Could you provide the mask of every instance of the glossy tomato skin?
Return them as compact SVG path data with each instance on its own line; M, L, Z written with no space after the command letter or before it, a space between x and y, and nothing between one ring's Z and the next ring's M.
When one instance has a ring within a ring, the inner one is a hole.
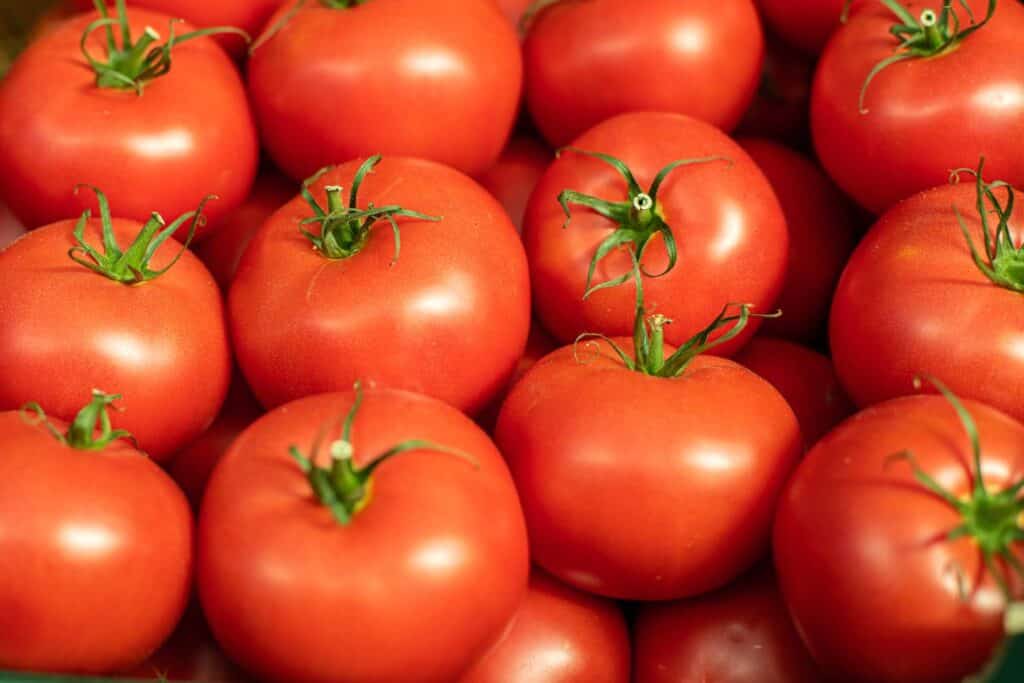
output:
M727 359L705 356L695 358L679 379L658 378L627 370L604 341L562 348L542 360L513 388L499 416L495 439L508 461L519 490L529 529L533 562L572 586L600 595L631 600L666 600L695 595L720 587L751 565L766 548L775 503L800 451L800 434L795 416L783 398L767 382ZM628 354L633 347L629 340L617 340Z
M775 387L794 411L800 424L805 443L808 448L843 420L856 410L842 388L829 358L815 351L788 341L766 337L757 337L747 344L733 359L757 374Z
M757 3L768 26L789 44L800 49L810 56L816 56L821 53L832 34L839 28L845 0L757 0Z
M899 62L880 73L869 86L864 104L867 113L859 112L858 99L862 84L875 63L893 54L898 43L888 32L895 19L881 3L865 3L852 13L850 21L837 32L819 61L812 93L811 119L814 144L823 166L840 187L866 208L877 215L900 200L946 181L950 169L976 166L979 156L985 156L987 173L1017 186L1024 185L1024 74L1018 66L1024 59L1024 45L1018 38L1024 27L1024 6L1016 2L1002 2L988 25L963 41L955 50L937 58ZM915 17L927 8L936 9L934 1L904 3ZM984 16L984 2L971 2L977 17ZM965 26L970 21L962 8L952 3Z
M0 669L54 672L107 673L134 666L151 654L170 634L184 610L189 593L192 556L192 520L185 498L160 468L124 441L119 441L98 452L75 451L59 442L40 424L18 411L0 413L0 578L0 604L4 605L0 626ZM50 419L58 431L67 431L66 422Z
M648 111L674 112L699 118L727 131L736 127L753 98L759 82L764 49L761 26L752 0L692 0L684 3L662 0L638 3L633 0L595 0L591 2L562 2L549 6L534 17L523 45L526 100L534 121L551 146L561 147L607 118L627 112Z
M593 128L573 143L574 148L610 154L628 165L642 188L647 189L660 169L674 160L720 155L733 162L716 161L677 168L662 185L657 200L679 246L677 266L664 277L644 279L648 310L666 315L674 322L665 330L668 342L681 345L710 322L727 302L753 303L757 311L769 312L781 290L787 262L788 241L784 215L767 180L743 149L710 125L676 114L637 113L613 118ZM570 189L619 203L628 199L626 183L616 171L602 161L568 151L553 162L539 182L527 206L523 237L530 263L536 310L545 327L564 344L586 331L620 336L633 333L635 287L631 282L595 293L583 301L587 272L595 250L617 225L613 222L579 206L572 207L572 222L564 229L565 215L556 198L562 190ZM625 249L610 253L596 268L594 283L609 279L631 270L631 260ZM649 272L662 272L668 263L660 236L651 241L643 262ZM754 319L741 336L715 351L723 356L733 353L752 335L760 321Z
M517 35L492 0L441 0L424 4L421 0L375 0L343 11L307 2L274 37L257 49L248 63L249 87L266 149L278 165L295 180L303 180L323 166L373 154L413 156L442 162L474 176L496 162L516 118L522 78L522 67ZM285 6L272 21L291 10Z
M780 318L765 321L763 329L765 333L801 342L813 342L823 337L832 295L858 236L857 215L856 209L814 162L776 142L760 139L744 139L739 142L769 180L785 215L789 236L789 264L784 286L775 304L783 313Z
M544 144L532 137L520 134L512 139L495 165L477 177L478 181L497 199L501 202L516 228L521 233L525 212L531 193L555 156Z
M635 618L633 633L635 646L633 683L821 683L822 679L794 627L771 572L758 571L724 589L698 598L641 606Z
M202 198L213 193L220 198L206 205L207 224L196 231L199 238L215 229L220 219L240 205L248 193L257 169L257 138L242 82L230 58L209 38L194 39L174 48L171 72L147 84L143 94L95 87L95 76L78 49L84 28L99 15L89 12L55 26L33 43L19 58L0 89L0 195L26 227L33 228L77 215L96 202L90 192L73 192L79 183L102 188L119 216L145 221L156 210L169 222L196 207ZM169 17L135 7L127 13L136 39L148 25L166 34ZM100 30L87 42L91 53L101 56L107 54ZM179 34L192 29L184 23L175 26Z
M68 258L75 221L63 221L31 232L0 253L0 320L16 322L0 325L0 409L14 410L29 401L38 401L51 415L71 420L94 387L124 396L111 416L114 427L130 430L146 454L161 462L204 432L217 414L228 390L231 362L223 306L215 282L196 257L187 251L167 273L140 285L125 285L91 271ZM167 266L182 247L172 237L159 248L150 264L154 271ZM113 219L113 229L120 245L126 247L142 228L136 221ZM101 246L100 220L91 218L84 232L86 243Z
M854 252L839 284L832 307L830 329L832 353L839 378L853 400L861 407L913 392L913 377L922 374L936 375L960 396L977 399L1024 420L1024 358L1019 351L1024 340L1024 311L1020 294L993 284L976 268L954 212L956 206L978 249L983 249L981 222L977 214L974 183L965 181L960 184L936 188L904 201L882 216ZM1010 224L1012 237L1018 245L1023 237L1024 211L1018 207Z
M893 460L892 455L910 449L922 469L959 498L968 495L973 484L969 440L952 406L941 396L912 396L876 405L848 420L818 443L795 473L779 506L774 531L774 557L786 602L806 643L824 672L842 681L889 683L952 683L981 669L1002 636L1003 595L991 575L985 571L976 542L968 537L949 542L945 536L960 523L960 516L946 503L920 486L907 462ZM1002 413L974 401L964 401L980 431L984 480L991 491L999 491L1016 482L1024 468L1024 426ZM957 573L966 581L967 597L960 596Z
M536 570L531 575L526 598L500 640L459 679L459 683L574 683L580 681L591 683L622 683L629 680L630 666L630 648L629 633L621 611L613 602L577 591Z
M366 391L352 431L357 465L407 439L424 439L472 455L478 467L453 454L424 451L409 452L378 467L369 503L344 527L313 496L309 483L287 452L291 444L307 450L325 424L336 424L352 405L353 393L318 395L288 404L261 418L241 436L215 470L204 499L199 530L199 588L204 610L217 637L231 657L264 679L296 682L453 681L498 638L524 597L528 574L526 532L515 488L500 454L485 434L466 417L437 400L394 390ZM395 657L395 644L401 644L401 657Z
M386 158L366 177L359 195L359 206L395 204L443 219L437 223L399 217L402 247L399 260L395 263L392 231L385 220L375 225L363 250L350 258L331 261L315 251L299 230L299 221L313 214L300 196L272 216L247 249L229 295L229 313L238 362L258 399L269 408L302 396L350 387L357 380L421 392L441 399L471 414L480 410L508 381L524 349L530 324L528 268L520 240L500 205L473 181L450 168L422 160ZM322 201L328 184L350 187L358 161L334 169L314 183L310 191Z

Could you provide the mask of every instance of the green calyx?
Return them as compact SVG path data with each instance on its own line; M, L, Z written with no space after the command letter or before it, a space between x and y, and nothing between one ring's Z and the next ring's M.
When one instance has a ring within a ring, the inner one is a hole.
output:
M74 229L73 234L77 244L69 250L68 255L72 260L94 272L121 283L132 285L155 279L172 268L186 251L194 236L196 229L204 220L202 212L206 202L217 197L210 195L202 200L197 210L183 215L168 226L160 215L154 212L129 247L122 252L113 231L111 212L106 196L98 188L92 187L99 205L102 228L102 254L85 241L84 231L92 214L91 209L83 212ZM188 236L178 253L166 267L156 270L150 269L149 264L158 248L186 222L192 219Z
M383 219L388 221L392 229L394 240L394 263L399 259L401 247L400 231L395 216L401 216L435 222L442 219L393 205L376 207L371 203L364 209L357 209L358 192L366 175L381 161L381 155L375 155L364 162L356 172L346 206L343 197L343 188L336 186L326 186L326 208L321 207L309 189L330 167L322 169L303 183L302 196L313 211L315 215L302 221L300 225L320 224L320 234L315 234L301 227L302 233L322 255L331 259L344 259L358 253L365 245L373 225L379 220Z
M69 427L67 433L60 432L49 420L40 405L34 402L26 404L22 409L24 413L31 414L35 422L44 426L51 435L63 444L76 450L99 451L104 449L113 442L122 438L126 438L134 442L134 437L125 430L112 428L107 408L123 397L119 394L106 394L99 390L94 389L89 403L79 411Z
M594 157L610 165L620 174L627 184L628 197L625 201L613 202L565 189L557 197L567 217L563 227L568 227L572 218L570 204L587 207L619 225L598 247L589 266L585 287L584 300L598 290L621 285L633 275L628 272L604 282L592 286L593 277L598 263L611 251L625 245L637 253L641 264L647 248L656 235L661 235L668 257L668 263L663 272L651 274L647 272L640 266L643 275L654 278L663 276L674 268L678 257L676 243L672 229L666 222L658 201L658 193L667 176L674 170L683 166L720 161L732 162L724 157L714 156L674 161L660 170L647 192L641 188L629 168L621 161L609 155L567 147L558 151L559 155L567 151Z
M363 399L361 386L358 381L354 387L355 399L349 411L340 421L340 438L330 444L331 463L329 467L318 466L315 461L325 436L325 430L321 430L312 447L311 455L307 457L294 445L288 451L307 478L318 500L330 510L334 518L339 524L348 525L356 515L367 506L372 496L373 480L372 476L378 467L395 456L412 451L426 450L454 455L465 460L475 467L479 467L477 461L468 454L424 440L415 439L402 442L388 449L375 457L364 467L357 467L354 462L354 448L352 442L352 429Z
M964 405L943 383L929 376L928 381L948 400L955 410L971 443L973 472L973 488L965 497L958 497L943 487L920 467L911 451L894 454L890 459L907 461L912 467L914 477L922 486L952 507L961 516L961 523L948 533L947 537L950 541L968 537L975 539L986 567L1009 600L1011 596L1009 577L997 567L995 559L999 558L1017 574L1024 579L1024 566L1014 552L1014 545L1024 540L1024 500L1020 496L1024 483L1023 479L1002 491L994 492L989 490L983 479L980 440L976 424ZM916 378L914 387L921 388L921 380ZM961 587L961 594L966 596L966 591Z
M939 56L954 49L965 39L988 23L996 10L997 0L989 0L987 15L977 23L966 0L958 1L970 19L970 26L963 27L953 7L953 0L943 0L943 7L939 13L927 8L916 18L897 0L880 0L895 16L900 22L890 27L890 33L900 42L894 54L878 62L871 70L863 83L859 96L858 107L861 114L867 113L864 103L868 87L877 75L894 64L902 61ZM843 15L844 22L852 0L846 0Z
M953 207L961 230L968 244L972 258L981 272L996 285L1018 292L1024 292L1024 246L1016 246L1010 233L1009 222L1014 211L1015 191L1010 185L1002 181L987 183L983 180L984 157L982 158L977 169L955 169L951 175L951 181L957 182L962 171L975 176L977 202L976 207L981 223L984 241L984 255L979 253L958 209ZM990 229L989 216L989 204L997 217L997 225L994 232ZM1001 203L994 192L1000 188L1005 189L1006 201Z
M133 40L126 12L126 0L116 0L117 17L111 17L108 12L106 0L93 0L101 17L87 25L80 42L80 48L85 58L96 73L96 85L101 88L132 90L141 95L146 84L170 71L172 63L172 52L175 46L187 41L204 36L229 33L241 36L247 43L251 41L248 34L240 29L229 27L211 27L176 36L175 25L180 19L174 19L169 22L167 43L159 44L160 36L152 27L147 27L137 42ZM99 29L106 29L106 62L94 57L89 51L87 45L90 36ZM122 46L118 47L115 35L115 26L119 29Z

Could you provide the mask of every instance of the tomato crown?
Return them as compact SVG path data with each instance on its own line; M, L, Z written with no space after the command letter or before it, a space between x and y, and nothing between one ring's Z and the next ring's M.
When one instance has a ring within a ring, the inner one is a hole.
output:
M125 438L135 443L134 436L125 430L112 428L107 408L123 397L119 394L106 394L98 389L94 389L89 403L79 411L69 427L67 433L60 432L50 421L40 405L34 402L26 404L22 409L26 415L30 415L36 424L42 424L51 435L63 444L76 450L99 451L118 439Z
M127 16L125 0L116 0L117 17L109 17L106 0L94 0L95 7L101 16L86 27L80 42L80 48L85 58L96 74L97 87L132 90L141 95L146 84L170 71L172 63L172 52L175 46L187 41L204 36L227 33L235 34L250 42L248 34L240 29L232 27L212 27L194 31L178 36L175 32L175 24L181 19L172 19L169 23L169 37L165 44L155 44L161 37L152 27L147 27L137 42L133 40ZM91 54L87 46L90 36L99 29L105 29L107 60L102 62ZM122 45L118 48L114 29L115 25L120 31Z
M99 206L102 229L103 253L98 252L84 240L84 230L92 214L90 209L85 210L77 222L73 232L77 244L69 250L68 255L72 260L96 273L125 284L137 284L155 279L171 269L187 250L197 228L205 220L202 211L207 201L217 198L213 194L203 199L196 211L185 213L167 227L161 215L154 212L129 247L124 252L120 249L113 231L112 219L108 201L104 193L97 188L90 187L96 195ZM159 247L190 218L191 224L188 236L181 248L168 265L158 270L150 269L149 263ZM76 194L82 186L75 188Z
M294 17L298 12L306 6L308 0L297 0L279 19L270 25L266 29L251 45L249 51L250 55L281 31ZM349 9L366 4L370 0L316 0L320 5L329 9Z
M979 253L957 207L953 207L961 230L967 242L973 259L979 270L995 284L1017 292L1024 292L1024 245L1017 247L1014 243L1008 226L1014 210L1015 191L1008 183L1001 181L986 183L983 179L984 157L981 157L977 169L954 169L949 180L954 183L959 181L959 174L965 172L974 175L977 195L977 209L982 227L984 243L984 258ZM994 232L990 231L989 212L985 202L991 203L992 211L998 216L998 224ZM1000 203L993 190L1004 188L1007 196L1005 204Z
M557 150L557 157L568 151L596 158L613 167L626 182L628 195L627 201L614 202L583 194L570 189L563 190L557 197L566 216L563 228L568 228L572 218L570 204L584 206L617 223L618 227L599 245L589 266L585 287L584 300L598 290L621 285L634 275L628 272L592 287L593 275L599 262L611 251L623 245L628 245L639 254L638 259L642 263L644 253L654 237L661 234L670 261L663 272L654 274L649 273L640 265L641 274L651 277L662 277L673 269L677 261L677 248L672 230L665 220L657 200L659 189L669 174L679 167L725 160L731 167L733 162L725 157L713 156L673 161L661 169L646 192L642 190L631 171L624 162L607 154L567 147Z
M319 171L303 183L302 196L316 215L301 221L302 226L319 223L321 227L319 236L301 227L301 232L321 254L330 259L343 259L353 256L365 246L372 226L382 218L390 222L394 239L394 262L398 261L401 248L400 229L394 217L401 216L434 222L442 221L441 217L431 216L394 205L375 207L371 202L364 211L357 208L358 193L366 176L383 158L376 154L360 165L355 174L347 206L343 199L343 188L339 186L327 186L325 190L327 197L327 209L322 208L310 191L309 187L333 167L327 167Z
M355 466L352 433L354 422L363 400L361 384L357 381L354 386L355 398L351 408L340 420L340 437L329 445L331 463L329 467L318 466L315 461L326 435L326 424L319 432L312 446L311 455L307 457L294 445L290 447L289 452L307 478L318 500L329 509L337 522L343 525L349 524L357 513L364 509L371 499L374 471L387 460L406 452L427 450L454 455L465 460L478 469L479 465L472 456L461 451L436 444L425 440L415 439L403 441L371 459L367 465L361 468Z

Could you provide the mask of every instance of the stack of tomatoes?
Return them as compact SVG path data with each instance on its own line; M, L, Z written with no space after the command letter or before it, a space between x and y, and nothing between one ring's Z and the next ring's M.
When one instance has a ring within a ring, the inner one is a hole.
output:
M997 655L1024 585L1024 215L1015 200L1024 178L1024 6L1015 0L204 0L73 0L52 8L0 85L0 338L0 670L220 681L539 683L960 683Z

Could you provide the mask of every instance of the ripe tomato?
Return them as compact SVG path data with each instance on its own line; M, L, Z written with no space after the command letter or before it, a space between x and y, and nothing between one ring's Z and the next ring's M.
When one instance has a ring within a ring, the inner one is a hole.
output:
M500 201L519 232L522 232L523 220L529 198L538 181L553 159L553 153L542 143L529 136L521 135L511 140L496 164L478 176L478 181L496 198Z
M152 653L171 632L185 608L189 591L192 554L192 518L184 496L160 468L108 428L100 430L100 413L117 397L98 394L71 426L55 417L49 427L26 410L0 413L0 572L0 670L93 673L118 671L136 665Z
M33 228L70 217L96 204L86 193L74 193L77 183L103 187L121 217L145 221L154 210L166 216L177 216L191 209L211 192L221 199L208 207L209 225L199 227L198 235L210 232L221 218L243 202L251 186L257 164L257 138L240 78L232 62L210 38L202 37L180 44L172 52L170 72L146 82L143 93L111 87L97 87L97 75L88 66L79 46L84 30L99 14L90 12L59 24L33 42L17 61L0 89L0 197L26 226ZM168 16L133 7L128 17L132 34L144 48L146 27L168 32ZM91 34L86 46L94 57L106 60L108 53L104 29ZM178 23L174 31L180 35L192 29Z
M306 2L275 35L254 50L248 66L249 88L267 151L279 166L295 179L303 179L325 165L373 154L413 156L442 162L470 174L478 174L493 165L509 135L516 116L522 77L518 37L492 0L375 0L348 8L332 9L320 3ZM295 9L285 6L270 22L276 22Z
M809 147L809 104L814 65L808 57L769 34L766 38L766 53L759 87L755 98L736 131L737 135L763 137L780 140L801 149Z
M488 406L477 417L477 422L489 433L493 433L501 407L511 387L520 379L540 360L556 349L558 345L538 323L532 322L525 350L518 362L509 381L504 390L495 395Z
M400 207L441 219L437 222L400 217L401 253L396 260L396 242L384 216L351 228L342 206L330 221L329 241L348 231L358 235L347 257L329 257L325 250L314 250L301 230L307 228L320 237L323 227L299 222L314 218L314 211L301 195L273 215L254 238L242 261L229 294L230 321L239 364L256 396L269 408L302 396L349 387L357 379L432 395L473 414L478 411L507 383L525 346L530 320L528 270L522 245L502 207L476 183L452 169L433 162L391 157L366 176L356 194L359 206ZM365 162L355 161L335 168L308 187L312 198L322 203L327 187L350 187L374 160Z
M832 296L845 264L855 245L858 232L855 209L815 163L777 143L759 139L746 139L739 142L771 183L785 215L789 234L789 266L782 291L775 304L783 311L782 317L765 321L763 329L765 333L803 342L812 342L822 338Z
M34 230L0 253L0 320L14 322L0 324L0 409L14 409L30 400L37 400L53 415L67 420L74 416L84 395L94 388L116 387L125 397L113 419L115 426L130 431L147 454L160 462L202 434L216 416L226 394L230 377L230 353L222 303L215 282L200 261L171 237L154 252L149 268L158 272L180 257L166 273L137 284L111 279L69 259L69 249L80 248L75 237L76 222L68 220ZM110 225L114 239L125 250L144 227L132 220L110 219L108 215L84 221L84 242L102 250L104 223Z
M264 679L295 682L452 681L498 638L524 596L528 574L527 538L515 488L499 452L485 434L461 413L439 401L401 391L379 390L366 393L356 413L350 434L337 435L337 421L356 410L356 395L349 393L311 396L273 411L256 422L237 441L215 470L204 499L199 528L199 587L203 608L217 637L231 657ZM344 525L314 496L307 477L288 451L295 446L317 464L335 463L334 480L343 468L347 483L355 476L358 486L334 489L347 502L349 521ZM411 438L416 448L380 465L368 482L360 478L378 455ZM325 438L332 441L331 452L310 453L308 446Z
M978 189L972 181L926 191L901 203L882 216L855 251L838 286L831 313L830 334L833 359L840 380L855 403L864 406L911 393L915 374L931 374L944 378L955 393L987 403L1024 420L1024 309L1019 291L994 284L977 267L958 221L958 212L976 248L983 249L983 230L976 206ZM1017 207L1007 225L1013 245L1024 239L1024 209ZM986 201L985 214L991 227L996 221Z
M734 360L751 370L773 385L786 400L796 415L807 447L811 446L844 419L854 412L854 406L841 388L830 360L820 353L787 341L757 336L735 356Z
M860 3L847 24L837 31L820 59L812 92L811 119L815 146L824 167L841 188L876 215L908 196L943 183L950 169L974 164L984 154L994 175L1017 185L1024 185L1024 69L1024 46L1019 37L1024 28L1024 6L1017 2L1000 2L988 24L934 57L905 60L882 70L869 84L860 103L862 88L873 66L896 53L899 41L888 32L898 21L882 3ZM913 18L937 9L935 0L916 0L905 4ZM956 1L950 10L959 17L962 27L970 27L970 18ZM969 3L979 21L984 17L985 2L974 0Z
M701 329L728 302L752 303L759 311L768 312L783 285L788 249L786 226L782 211L765 177L741 147L710 125L676 114L637 113L620 116L600 124L574 142L574 148L612 155L629 167L642 188L648 188L660 170L676 160L717 157L724 159L684 166L669 173L656 196L654 213L668 225L678 247L678 265L662 277L644 279L653 308L674 321L666 338L677 346ZM626 335L633 330L634 288L628 284L597 291L584 300L589 267L600 244L622 225L580 205L572 205L569 226L557 196L567 189L627 206L638 233L649 231L635 215L624 177L605 161L567 150L549 166L530 199L524 221L524 241L529 259L537 313L547 329L566 344L584 332ZM593 284L630 271L630 256L626 249L615 249L597 264ZM670 263L663 237L655 236L642 259L648 273L662 273ZM715 351L726 355L735 351L758 327L755 321L737 340Z
M634 683L818 683L821 679L791 620L770 572L758 571L725 589L694 599L644 605L637 613L634 624Z
M778 509L774 535L774 555L784 596L800 631L823 672L843 681L883 683L954 683L981 669L1002 636L1003 595L993 570L1007 574L1011 592L1020 597L1022 582L1000 553L1024 562L1024 548L1007 533L1021 533L1016 491L999 494L1011 485L1018 489L1024 465L1024 425L981 403L964 402L980 434L981 452L976 458L965 422L942 396L911 396L879 404L846 421L816 445L795 473ZM967 517L972 518L966 533L959 529ZM929 490L925 479L943 490ZM977 490L984 480L984 501Z
M831 36L840 26L840 21L846 0L757 0L767 25L787 42L812 56L820 54Z
M531 574L527 596L501 639L459 679L459 683L511 683L516 682L573 683L584 681L591 683L620 683L629 679L630 663L629 633L621 610L612 602L571 589L538 571Z
M640 4L632 0L592 0L588 2L555 2L533 16L523 46L526 100L532 117L544 137L555 147L563 146L603 120L625 112L652 111L684 113L729 131L738 124L758 88L764 49L762 29L752 0L649 0Z

